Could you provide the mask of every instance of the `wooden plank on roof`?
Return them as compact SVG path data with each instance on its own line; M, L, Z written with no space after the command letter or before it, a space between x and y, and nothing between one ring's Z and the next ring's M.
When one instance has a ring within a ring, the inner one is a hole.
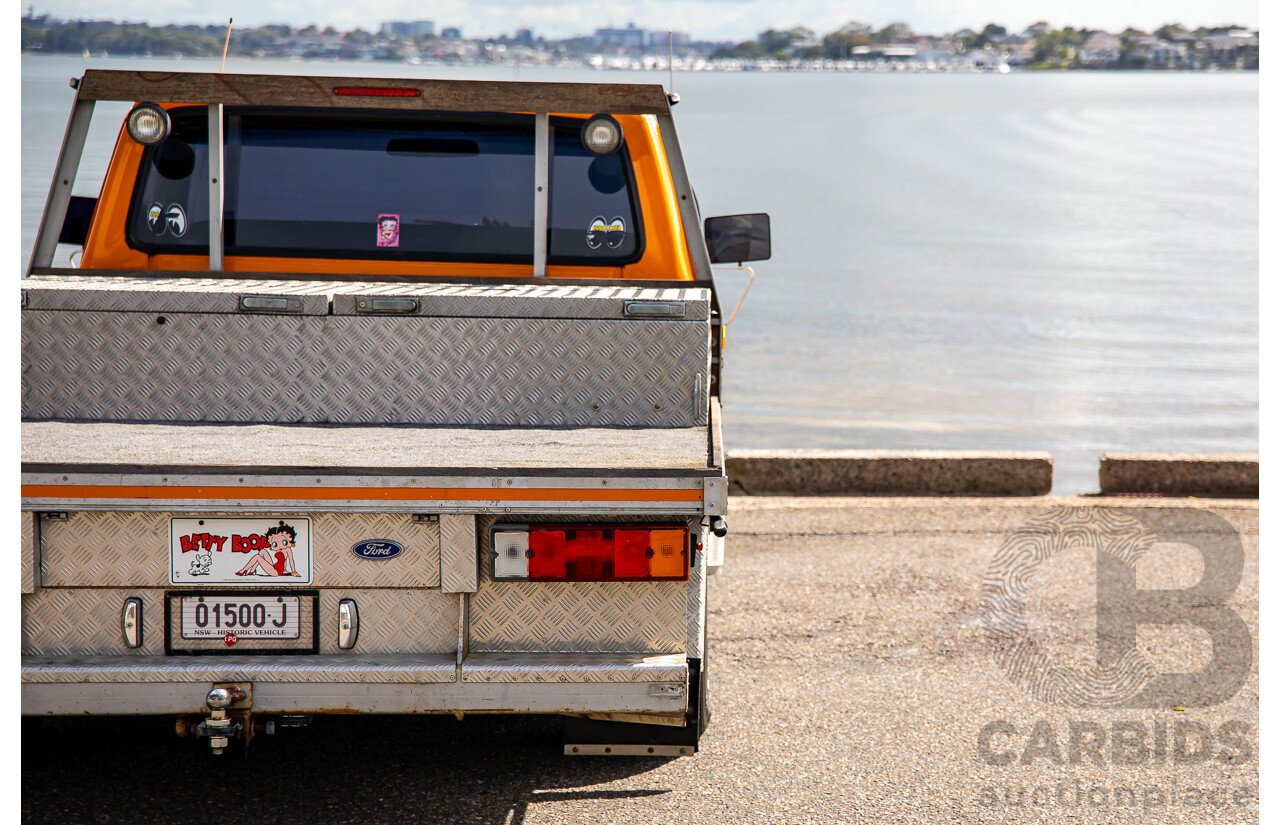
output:
M246 105L483 112L535 112L635 114L666 114L670 109L660 84L558 83L300 76L101 70L86 70L79 86L79 99L175 103ZM415 96L338 95L335 88L370 88L415 91Z

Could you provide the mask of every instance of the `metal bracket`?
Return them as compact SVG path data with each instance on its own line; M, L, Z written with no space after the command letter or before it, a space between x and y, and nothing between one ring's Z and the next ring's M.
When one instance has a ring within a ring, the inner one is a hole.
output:
M691 746L661 745L642 745L620 744L609 745L597 744L565 744L564 749L564 755L576 755L599 756L605 755L620 756L683 756L692 755L696 749Z
M535 170L533 274L535 278L546 278L547 239L549 207L550 128L548 112L543 111L535 113Z
M656 697L671 697L676 698L684 696L685 690L685 685L678 683L656 683L650 685L649 695Z
M209 216L209 271L221 271L223 267L224 236L223 225L225 155L223 120L223 105L219 103L209 104L208 119Z
M703 512L708 515L727 515L727 503L728 491L727 478L721 477L704 478L704 489Z

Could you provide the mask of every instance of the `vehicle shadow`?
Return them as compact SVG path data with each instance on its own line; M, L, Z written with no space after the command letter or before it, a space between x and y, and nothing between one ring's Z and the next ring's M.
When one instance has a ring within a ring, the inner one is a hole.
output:
M470 716L321 717L308 727L255 737L248 754L233 749L214 757L202 740L176 738L170 717L24 719L22 742L21 805L23 822L274 823L475 823L479 825L520 825L533 805L579 800L634 798L669 793L667 787L615 790L593 787L656 769L671 760L663 757L564 757L558 717Z

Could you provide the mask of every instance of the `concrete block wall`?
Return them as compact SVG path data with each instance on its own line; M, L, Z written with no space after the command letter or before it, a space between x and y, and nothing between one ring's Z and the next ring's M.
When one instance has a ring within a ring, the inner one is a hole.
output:
M727 452L726 461L731 495L805 496L1045 496L1052 491L1053 457L1043 452L900 451L873 450L736 450ZM1259 460L1257 454L1166 454L1108 453L1100 457L1100 490L1102 495L1149 495L1257 498L1259 489Z

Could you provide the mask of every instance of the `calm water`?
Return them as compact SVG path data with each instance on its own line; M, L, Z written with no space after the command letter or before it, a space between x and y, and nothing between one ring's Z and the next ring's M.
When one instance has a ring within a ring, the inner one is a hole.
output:
M1054 453L1058 493L1097 490L1097 455L1116 450L1252 452L1258 450L1258 78L1257 74L1035 73L1006 75L738 74L677 74L680 137L704 215L767 210L773 217L774 259L757 266L757 281L730 330L724 402L729 447L1033 449ZM26 263L73 94L66 81L87 67L214 70L208 62L23 58L23 267ZM239 62L227 66L234 71L666 83L666 75L557 70L447 69L365 64ZM98 154L85 162L78 192L96 193L119 117L89 137ZM719 277L725 301L735 302L746 276L728 271Z

